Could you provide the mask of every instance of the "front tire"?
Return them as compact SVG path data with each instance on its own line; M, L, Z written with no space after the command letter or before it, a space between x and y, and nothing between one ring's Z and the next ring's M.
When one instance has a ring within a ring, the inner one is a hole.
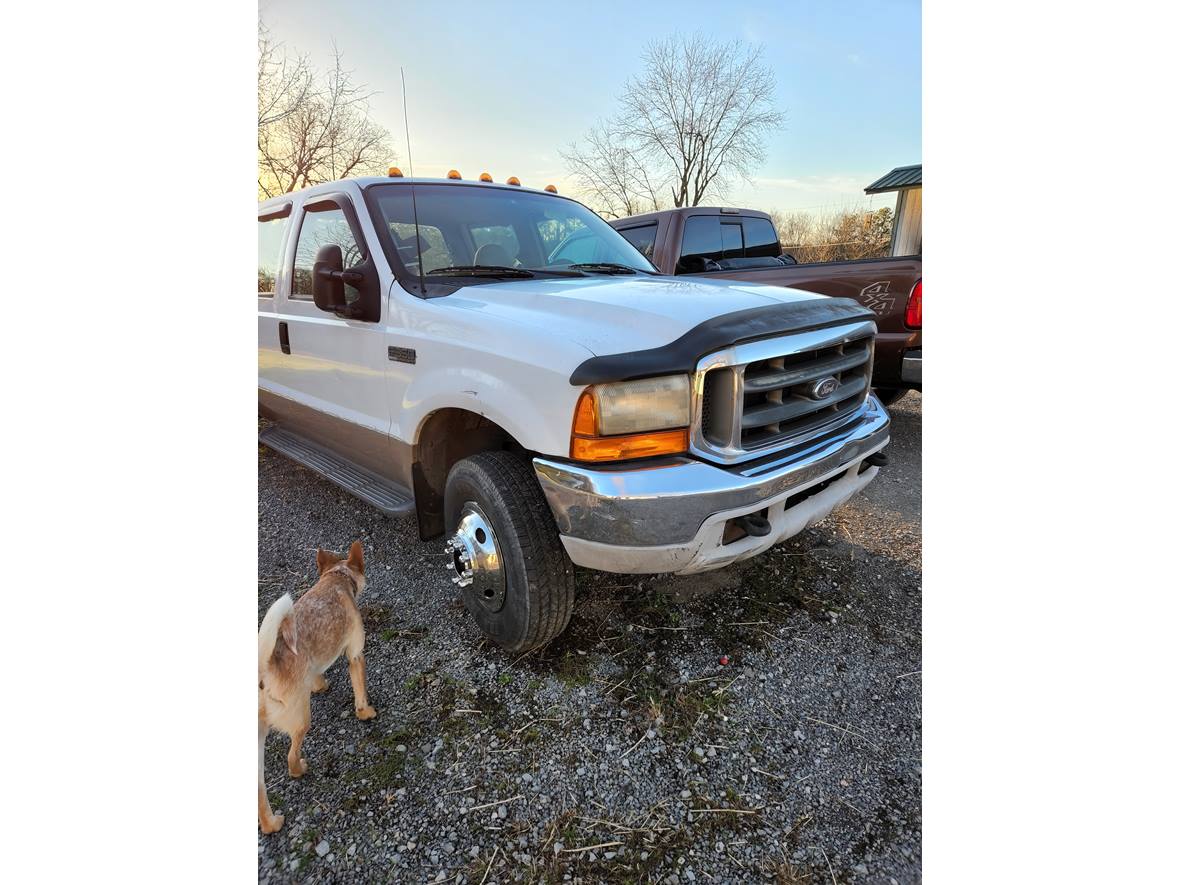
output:
M469 539L482 563L499 562L499 571L481 572L477 565L474 583L462 588L464 604L485 634L509 652L522 652L549 643L563 631L571 618L575 595L574 568L560 540L549 506L529 464L506 451L483 452L457 462L448 475L444 496L444 514L447 533L454 538L462 523L465 531L474 526L480 540ZM495 557L486 555L491 543ZM454 564L461 570L462 562L457 557Z

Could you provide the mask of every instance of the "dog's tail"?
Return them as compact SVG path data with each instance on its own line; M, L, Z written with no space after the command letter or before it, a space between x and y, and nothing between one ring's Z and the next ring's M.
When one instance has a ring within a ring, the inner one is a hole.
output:
M259 629L258 638L258 663L260 672L270 660L279 637L281 628L285 619L291 614L294 604L290 593L284 595L274 602L267 612Z

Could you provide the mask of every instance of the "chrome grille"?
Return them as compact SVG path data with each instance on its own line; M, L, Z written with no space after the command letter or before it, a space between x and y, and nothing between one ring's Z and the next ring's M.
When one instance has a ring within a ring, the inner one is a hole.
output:
M785 446L850 419L861 410L870 389L875 328L872 322L860 322L824 330L801 333L740 345L701 360L695 377L696 422L694 426L694 447L702 454L730 462L760 455L777 446Z

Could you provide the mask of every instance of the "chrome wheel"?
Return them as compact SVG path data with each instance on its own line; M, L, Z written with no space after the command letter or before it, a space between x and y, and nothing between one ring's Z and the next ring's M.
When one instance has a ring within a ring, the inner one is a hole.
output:
M506 578L493 529L481 508L472 501L464 502L455 534L447 541L446 551L449 555L447 568L456 572L451 581L460 587L467 597L489 611L496 612L503 608L506 592Z

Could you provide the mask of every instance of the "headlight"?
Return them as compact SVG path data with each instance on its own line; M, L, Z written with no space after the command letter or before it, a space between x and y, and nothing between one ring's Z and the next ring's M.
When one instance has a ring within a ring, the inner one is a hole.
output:
M580 397L575 414L571 442L571 457L581 460L615 460L681 452L688 449L689 397L689 379L686 374L599 385L588 388Z

